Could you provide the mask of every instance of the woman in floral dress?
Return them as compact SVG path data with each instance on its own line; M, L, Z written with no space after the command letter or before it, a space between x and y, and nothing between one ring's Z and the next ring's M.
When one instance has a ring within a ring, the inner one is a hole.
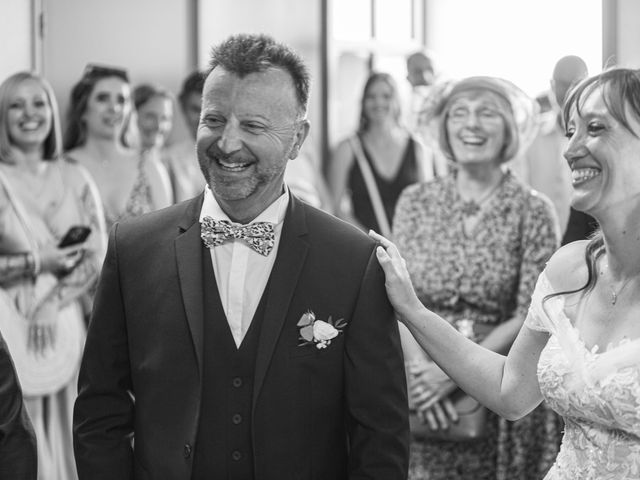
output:
M83 167L62 157L59 119L56 100L50 85L44 78L29 72L19 72L6 79L0 86L0 329L11 352L24 396L24 403L34 428L37 441L37 479L42 480L72 480L77 478L72 446L72 411L77 392L77 378L85 337L84 313L90 291L97 279L106 249L106 232L100 198L93 180ZM91 233L85 242L65 247L60 244L69 228L80 225L90 227ZM27 478L16 472L6 478Z
M546 198L524 186L503 165L519 151L524 124L515 120L526 118L524 95L511 83L488 77L471 77L455 84L440 106L440 143L454 167L450 176L408 187L399 198L393 228L395 240L406 261L417 295L423 304L447 320L466 336L492 350L503 353L508 351L524 320L537 277L558 245L559 233L553 208ZM543 405L518 422L508 422L489 411L483 438L465 442L413 438L409 479L541 479L551 466L559 447L562 426L558 416ZM436 429L445 428L455 417L451 395L459 390L452 380L424 354L408 359L410 396L421 419Z

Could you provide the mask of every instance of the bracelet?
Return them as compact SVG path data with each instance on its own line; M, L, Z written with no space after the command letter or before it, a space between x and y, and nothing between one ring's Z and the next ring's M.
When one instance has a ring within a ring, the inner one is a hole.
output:
M41 270L41 260L39 255L35 250L26 254L26 261L28 269L31 273L34 278L38 276Z

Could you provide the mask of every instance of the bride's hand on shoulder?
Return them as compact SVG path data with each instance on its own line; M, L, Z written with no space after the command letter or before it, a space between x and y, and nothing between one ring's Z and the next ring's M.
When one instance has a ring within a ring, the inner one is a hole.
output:
M416 310L422 306L414 290L405 262L394 243L370 229L369 236L378 242L379 246L376 249L376 256L385 274L385 285L389 299L396 311L403 320L406 316L406 313Z

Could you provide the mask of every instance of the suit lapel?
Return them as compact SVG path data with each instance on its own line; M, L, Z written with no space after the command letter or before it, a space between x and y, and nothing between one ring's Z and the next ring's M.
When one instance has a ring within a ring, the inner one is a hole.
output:
M285 321L291 300L292 300L307 253L308 245L304 238L306 234L306 223L303 205L292 194L284 222L276 259L270 277L263 322L260 331L254 380L253 406L254 408L278 339Z
M176 257L179 281L184 306L197 359L200 374L202 373L203 351L203 326L204 308L203 287L204 283L203 274L203 262L202 247L200 235L200 225L198 220L203 198L203 195L193 200L187 208L187 212L180 223L180 233L175 241Z

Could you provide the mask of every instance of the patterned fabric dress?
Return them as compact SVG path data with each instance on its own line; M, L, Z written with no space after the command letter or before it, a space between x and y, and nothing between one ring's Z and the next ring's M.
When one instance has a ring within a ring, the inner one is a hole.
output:
M463 226L462 200L455 186L455 174L429 182L408 187L399 198L393 229L395 241L406 260L417 294L426 306L454 324L463 319L473 321L477 341L481 341L493 328L517 315L524 320L537 277L558 245L557 221L550 201L522 185L511 173L507 173L501 184L483 206L482 215L473 232L465 233ZM463 443L440 441L412 441L409 479L474 479L542 479L551 466L559 448L562 428L561 419L543 404L521 420L510 423L489 411L487 438Z
M106 234L98 191L85 170L74 162L61 160L51 161L48 167L51 173L47 187L56 189L59 193L53 201L42 201L46 196L27 190L17 182L12 166L1 165L12 188L15 204L5 186L0 181L0 256L30 251L32 242L40 249L58 242L72 225L89 225L92 230L83 260L70 274L60 277L48 272L40 272L35 279L27 277L11 281L0 280L0 294L9 298L23 317L24 322L11 328L27 330L29 323L51 326L54 330L54 342L64 346L66 364L58 365L60 356L51 356L46 350L42 355L58 367L55 374L50 376L50 371L39 375L42 385L31 393L20 372L25 405L33 425L37 440L39 480L72 480L77 478L72 445L72 411L77 392L77 377L85 336L81 297L87 293L97 280L104 257ZM4 334L17 366L20 362L17 356L28 350L11 343L10 339L21 338L7 328ZM31 372L31 377L38 377L38 372ZM25 224L19 219L24 215Z

